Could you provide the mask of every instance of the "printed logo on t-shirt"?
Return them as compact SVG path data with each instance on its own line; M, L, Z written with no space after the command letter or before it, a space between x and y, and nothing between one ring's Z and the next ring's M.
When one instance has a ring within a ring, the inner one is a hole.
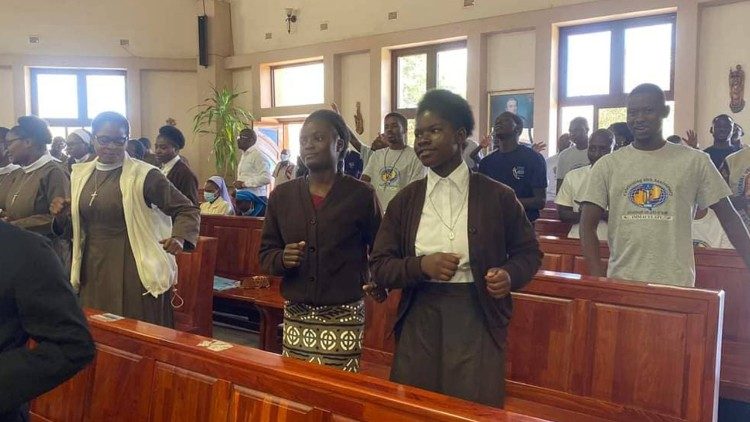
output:
M623 220L654 220L669 221L673 220L673 216L657 210L666 203L672 195L672 190L670 186L664 182L658 180L648 179L641 179L628 186L625 193L630 203L641 209L637 211L632 211L625 213L622 217Z
M516 180L520 180L524 178L525 172L525 167L523 166L517 166L513 167L512 172L513 175Z
M394 167L390 166L386 166L381 169L380 174L380 186L383 188L398 188L399 184L400 175L398 169Z

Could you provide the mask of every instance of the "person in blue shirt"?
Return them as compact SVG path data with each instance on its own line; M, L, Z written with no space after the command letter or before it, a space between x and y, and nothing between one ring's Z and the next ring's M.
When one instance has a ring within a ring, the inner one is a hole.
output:
M509 112L504 112L498 116L494 123L493 131L494 135L493 141L497 149L488 156L481 160L478 171L512 188L524 208L529 221L534 222L539 216L539 211L545 207L547 181L546 164L542 155L531 148L519 143L519 138L523 130L523 122L519 116Z

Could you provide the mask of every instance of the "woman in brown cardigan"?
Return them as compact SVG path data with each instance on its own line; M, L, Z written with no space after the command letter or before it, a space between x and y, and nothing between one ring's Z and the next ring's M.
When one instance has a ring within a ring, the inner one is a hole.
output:
M403 289L396 325L397 344L390 380L493 406L502 406L504 399L505 343L512 307L510 292L526 285L540 266L542 255L532 227L514 193L511 189L482 175L471 173L462 159L462 150L474 127L474 120L468 103L461 97L445 90L434 90L427 93L420 102L417 110L415 151L424 165L430 169L426 178L410 184L395 197L383 219L371 258L371 269L379 287Z
M373 188L363 182L337 172L337 165L347 148L349 132L342 118L330 110L320 110L311 114L305 121L300 134L301 156L310 174L277 186L270 196L263 229L260 251L260 261L263 269L273 275L282 276L281 293L287 301L284 310L283 355L352 372L358 372L363 335L364 319L363 285L369 280L368 256L381 221L380 209Z

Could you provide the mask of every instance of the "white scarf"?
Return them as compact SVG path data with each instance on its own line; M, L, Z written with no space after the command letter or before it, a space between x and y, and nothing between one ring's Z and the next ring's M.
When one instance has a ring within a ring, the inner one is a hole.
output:
M22 167L19 166L11 163L6 166L2 167L0 167L0 175L3 175L8 174Z
M31 173L38 169L42 167L46 164L52 161L61 162L53 157L49 152L45 152L40 158L33 163L27 166L20 166L26 174Z

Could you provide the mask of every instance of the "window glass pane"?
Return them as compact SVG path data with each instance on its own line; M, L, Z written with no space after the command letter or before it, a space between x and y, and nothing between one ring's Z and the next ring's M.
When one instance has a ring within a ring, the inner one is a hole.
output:
M576 106L562 107L561 110L560 123L561 133L567 133L572 120L577 117L585 117L587 120L591 128L594 116L594 105L586 105L584 106Z
M65 138L67 138L68 133L70 133L67 127L58 127L50 126L49 128L51 133L52 133L53 138L59 136ZM70 129L70 131L74 130L75 129Z
M609 94L610 78L610 55L611 31L568 35L567 80L567 96L605 95Z
M304 123L299 123L291 123L287 125L287 135L288 137L287 142L290 155L290 161L295 164L300 152L300 142L299 142L301 130Z
M38 74L36 79L37 87L38 113L41 118L65 118L78 119L78 101L77 76L69 74Z
M454 50L437 52L437 88L447 89L465 98L466 96L467 72L467 48Z
M316 62L316 63L277 68L273 69L274 95L274 106L278 107L283 106L289 106L315 104L322 104L324 101L324 67L323 63Z
M88 118L92 119L102 112L109 111L113 111L121 114L127 117L125 75L86 75L87 93Z
M627 114L626 107L620 107L616 108L602 108L598 110L598 128L602 128L607 129L611 125L615 123L622 122L626 122Z
M397 102L398 109L411 108L416 108L419 101L426 91L427 69L427 54L417 54L419 55L403 56L398 58L397 63L398 74L397 78L398 83Z
M628 93L639 84L648 82L656 84L666 91L670 90L672 62L672 23L640 27L629 28L625 30L625 55L624 92Z

